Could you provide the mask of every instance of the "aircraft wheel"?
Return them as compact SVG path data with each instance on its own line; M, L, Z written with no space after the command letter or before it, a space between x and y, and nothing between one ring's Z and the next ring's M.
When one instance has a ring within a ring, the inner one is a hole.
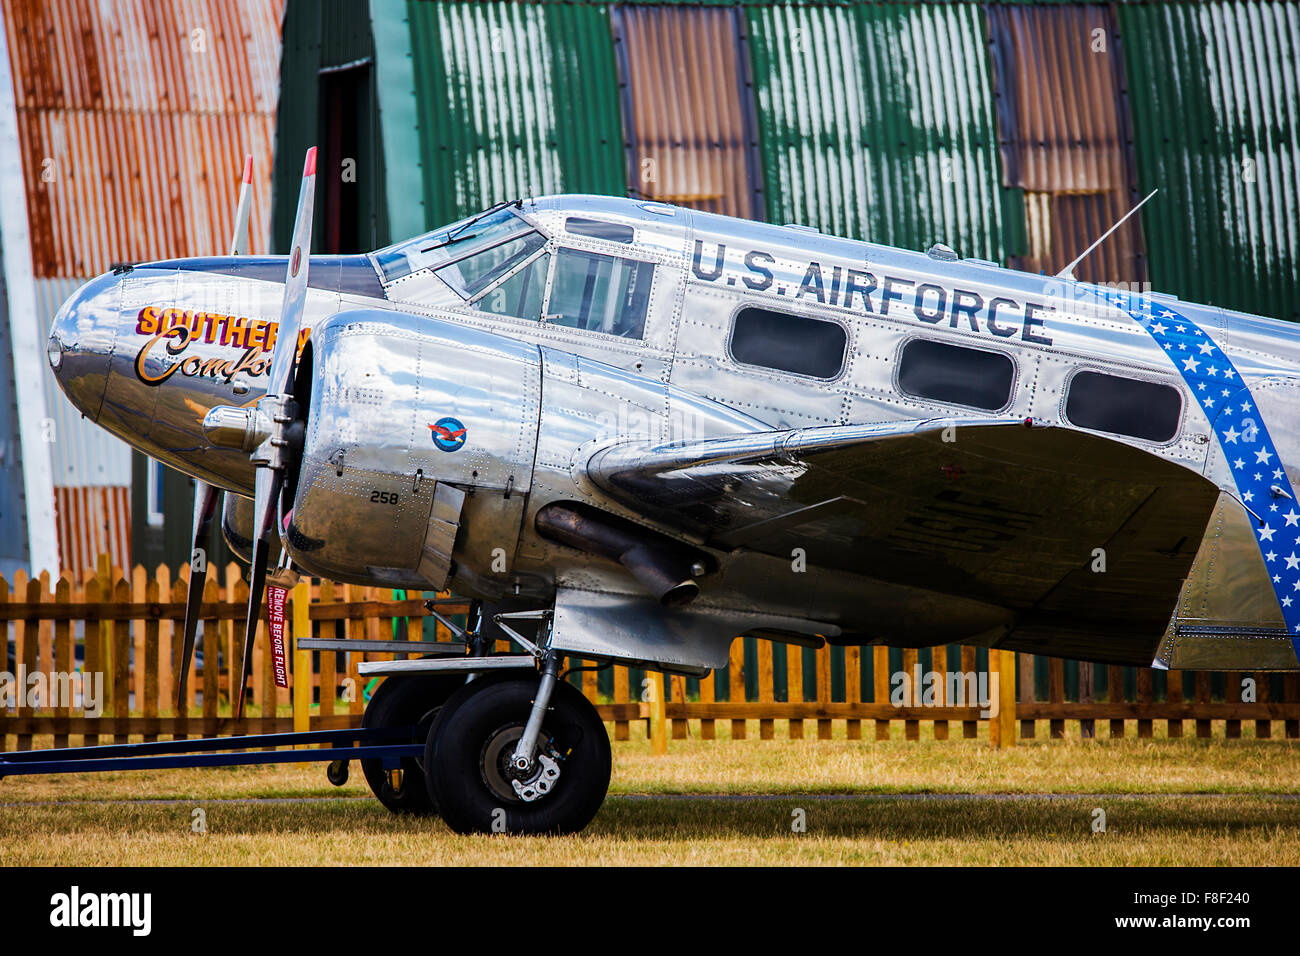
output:
M580 831L591 821L605 797L611 773L611 754L608 736L597 711L581 692L565 682L556 683L543 721L534 768L525 779L517 776L509 760L525 727L539 683L537 675L482 678L462 687L443 707L427 738L424 765L427 784L448 826L460 833L562 834ZM512 785L517 778L525 789L546 790L534 799L526 801Z
M411 739L415 742L423 741L440 708L464 683L464 678L446 674L390 675L380 685L371 698L362 720L362 727L413 726L419 728ZM386 770L381 759L359 760L367 784L383 805L392 812L431 816L438 810L428 791L421 762L415 758L402 758L400 769Z

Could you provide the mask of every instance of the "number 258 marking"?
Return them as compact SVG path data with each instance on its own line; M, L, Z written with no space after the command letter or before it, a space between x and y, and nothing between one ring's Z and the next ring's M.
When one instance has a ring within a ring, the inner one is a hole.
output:
M392 493L374 490L369 498L371 502L394 505L398 503L399 496L396 492Z

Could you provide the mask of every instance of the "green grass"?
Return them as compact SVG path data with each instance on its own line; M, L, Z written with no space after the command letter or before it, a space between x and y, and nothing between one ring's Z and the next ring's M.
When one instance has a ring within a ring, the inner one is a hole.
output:
M839 727L834 741L787 741L780 721L777 740L725 740L692 739L671 741L668 756L654 757L645 739L616 743L611 795L590 828L579 836L559 839L457 836L436 819L393 818L370 797L354 763L351 782L339 790L326 783L322 764L9 778L0 782L0 865L442 864L919 864L1300 865L1300 800L1277 795L1300 794L1300 741L1166 738L1079 741L1075 724L1066 739L1025 741L1015 748L994 752L984 740L933 741L924 725L922 741L848 741ZM1026 794L1023 799L902 799L899 794ZM235 803L235 798L352 797L285 803ZM206 834L192 831L195 808L206 816ZM1096 809L1106 813L1106 833L1092 832ZM803 811L807 832L792 832L795 810ZM767 795L770 799L730 799L722 795Z

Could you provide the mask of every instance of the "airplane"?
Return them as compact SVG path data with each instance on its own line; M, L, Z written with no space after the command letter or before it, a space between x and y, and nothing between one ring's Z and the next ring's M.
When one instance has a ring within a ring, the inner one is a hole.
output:
M1182 669L1297 670L1300 641L1300 510L1293 490L1300 452L1300 331L1292 325L1145 291L1075 281L1071 265L1055 276L1025 274L936 245L924 253L825 235L807 226L756 223L639 198L563 195L504 201L461 221L365 255L310 255L316 151L307 152L290 256L216 256L124 265L83 285L55 316L48 357L64 393L85 415L143 452L197 479L194 548L202 548L218 507L226 539L252 566L245 649L252 643L266 582L303 574L380 587L450 590L473 601L464 657L363 663L385 678L364 712L365 726L407 727L425 754L395 771L362 762L371 790L393 812L438 813L457 832L570 833L584 829L603 802L611 772L610 742L596 709L562 677L568 657L700 676L724 665L738 635L806 646L968 644L1117 664ZM184 648L192 654L200 586L191 589ZM492 653L503 634L525 652Z

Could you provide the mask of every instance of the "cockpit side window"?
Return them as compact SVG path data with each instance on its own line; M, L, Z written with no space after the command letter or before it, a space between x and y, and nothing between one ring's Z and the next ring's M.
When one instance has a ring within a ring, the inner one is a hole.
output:
M545 239L539 233L531 231L482 250L437 269L436 274L455 290L468 298L485 289L496 280L524 261L545 244Z
M628 338L643 338L654 269L653 263L562 248L557 253L555 273L546 318L549 323Z
M474 304L477 309L497 315L511 316L534 321L539 320L545 291L550 254L544 252L507 279L485 293Z
M533 227L510 208L501 208L478 214L443 228L379 250L372 255L386 285L427 268L436 268L445 263L472 255L479 251L532 231Z

